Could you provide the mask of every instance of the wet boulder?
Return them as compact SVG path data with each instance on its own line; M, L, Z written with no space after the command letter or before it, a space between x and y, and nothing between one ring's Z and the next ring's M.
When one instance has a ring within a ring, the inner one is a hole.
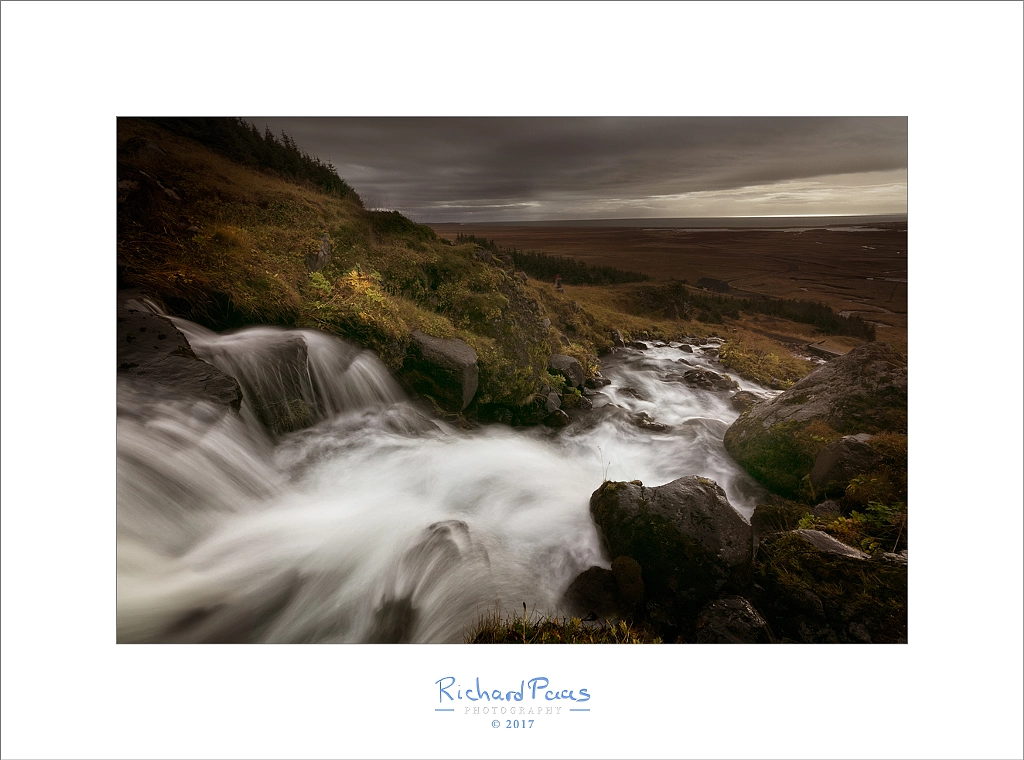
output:
M732 407L736 410L742 413L763 399L758 395L748 391L740 391L732 395L729 400Z
M628 556L621 556L612 561L612 572L615 579L620 605L624 611L631 611L641 604L644 598L644 586L642 576L642 569L637 561Z
M152 397L154 402L177 400L204 402L237 412L242 403L242 390L235 379L197 357L185 337L169 319L144 309L126 304L117 309L117 370L119 381L129 382L133 388Z
M644 599L644 587L639 564L631 558L622 556L615 559L610 570L596 566L590 567L575 578L563 596L562 604L572 615L594 619L618 618L632 615Z
M553 354L549 359L548 368L551 372L562 375L571 387L580 387L584 384L585 374L584 369L578 360L569 356L557 354Z
M638 350L644 351L648 349L649 347L645 342L637 340L633 340L628 343L628 347Z
M776 635L784 641L807 643L905 643L907 639L907 565L880 557L872 558L858 549L847 545L820 531L812 530L797 530L771 534L762 538L755 560L754 601Z
M800 495L805 478L808 482L817 457L827 445L849 434L887 432L905 434L907 427L907 361L886 344L876 342L864 345L822 366L776 397L756 404L735 421L724 436L725 447L738 463L768 488L782 495L794 497Z
M717 391L733 390L739 388L738 383L727 375L723 375L698 367L683 373L682 377L684 382L694 387L706 390Z
M550 413L562 407L561 406L561 401L557 393L551 392L547 394L545 405L546 411Z
M676 348L681 351L685 353L692 354L693 350L691 346L687 343L683 343Z
M594 619L603 619L617 614L619 608L618 591L614 575L611 570L597 566L592 566L578 575L570 585L563 596L562 603L572 616Z
M626 344L624 338L619 330L611 330L611 339L614 347L624 347Z
M833 496L839 496L843 494L852 479L857 476L874 471L883 463L883 457L869 443L873 436L869 434L858 434L843 437L825 446L818 454L810 473L810 480L817 493Z
M643 430L658 433L663 433L671 430L670 426L656 421L646 412L640 412L636 414L630 415L629 419L635 426Z
M467 407L476 393L479 381L479 371L476 351L460 339L443 339L430 336L418 330L414 330L411 335L411 344L400 373L401 377L417 392L432 399L443 410L450 413L458 413Z
M557 409L543 418L542 422L545 426L553 428L559 428L564 427L569 424L571 420L567 413L561 409Z
M715 600L706 605L700 613L696 622L696 643L718 643L741 644L772 643L772 638L767 623L746 598L734 596Z
M690 605L701 605L728 585L741 585L749 575L752 555L752 533L750 527L729 503L723 491L713 480L688 475L660 487L648 488L637 483L605 482L591 497L590 510L611 556L628 556L640 564L647 599L669 609Z

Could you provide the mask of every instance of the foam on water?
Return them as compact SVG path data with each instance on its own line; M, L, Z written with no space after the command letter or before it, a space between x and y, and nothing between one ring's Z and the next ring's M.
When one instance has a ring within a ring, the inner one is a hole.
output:
M521 609L523 602L538 613L557 614L560 598L574 577L592 564L609 565L589 513L589 497L603 480L641 480L650 487L695 473L718 481L739 513L748 517L762 491L725 453L721 437L736 415L725 393L696 390L669 377L688 368L677 359L713 369L712 354L664 346L643 352L623 348L605 361L604 374L613 382L594 398L596 410L559 432L492 425L468 431L455 429L408 400L374 355L316 331L251 328L221 335L175 319L198 355L237 378L248 397L300 393L317 424L284 436L269 437L247 400L240 416L194 405L138 403L129 384L119 387L118 458L118 634L121 641L458 642L483 613ZM633 419L641 411L668 428L658 432L638 428ZM305 371L295 372L283 358L299 356L305 347ZM767 395L772 392L741 381L741 387Z

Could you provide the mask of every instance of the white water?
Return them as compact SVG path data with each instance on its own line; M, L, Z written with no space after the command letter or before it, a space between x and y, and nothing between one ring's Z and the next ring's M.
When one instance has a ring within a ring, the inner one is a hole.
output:
M118 389L118 636L120 641L459 642L482 614L521 610L523 601L535 613L557 614L561 595L576 575L592 564L609 565L589 513L589 497L603 480L640 480L652 487L692 473L717 480L739 512L748 518L762 491L725 453L721 436L736 415L725 393L704 392L662 378L689 369L677 359L716 369L710 360L669 346L641 352L624 348L605 360L603 372L613 383L594 399L595 411L559 432L492 425L467 432L453 428L408 400L374 356L314 331L251 328L222 336L176 319L198 355L238 378L243 388L269 394L278 382L297 384L319 423L274 441L263 430L246 402L239 416L194 404L145 405L126 382ZM273 353L301 337L308 347L307 373L283 379ZM641 411L672 428L659 434L638 428L628 417ZM772 392L741 381L742 388L768 395Z

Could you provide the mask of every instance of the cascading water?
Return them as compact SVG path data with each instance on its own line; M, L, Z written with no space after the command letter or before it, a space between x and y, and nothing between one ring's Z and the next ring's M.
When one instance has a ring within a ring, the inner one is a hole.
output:
M375 356L317 331L258 327L220 335L175 318L198 356L239 380L245 398L239 415L199 403L145 401L126 380L118 388L118 636L120 641L401 642L459 642L482 615L527 607L541 614L559 614L559 598L576 575L593 564L609 565L589 512L589 496L604 480L640 480L652 487L692 473L715 479L740 513L748 518L762 491L724 452L722 434L736 416L726 393L698 390L678 381L682 360L711 369L711 352L684 353L674 344L641 351L620 348L602 367L611 384L592 398L595 408L559 432L492 425L469 431L455 429L408 400ZM772 392L742 381L741 387L766 396Z

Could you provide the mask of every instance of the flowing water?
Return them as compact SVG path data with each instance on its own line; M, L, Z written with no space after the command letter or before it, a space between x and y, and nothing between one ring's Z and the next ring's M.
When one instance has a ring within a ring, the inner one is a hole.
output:
M721 437L738 414L727 401L731 393L697 390L677 380L686 362L713 369L715 344L686 354L675 343L640 351L625 348L604 359L602 372L612 382L592 398L595 408L560 431L490 425L468 431L454 428L409 399L374 355L316 331L259 327L219 335L184 320L174 319L198 355L239 380L245 398L240 415L192 402L149 403L125 380L118 385L117 495L119 641L400 642L459 642L482 615L522 609L523 602L537 614L560 614L559 599L575 576L591 565L610 566L589 513L589 495L605 480L639 480L652 487L685 475L703 475L720 483L736 510L748 518L762 491L725 453ZM269 401L284 393L301 396L310 427L271 438L249 399ZM741 388L767 396L773 392L740 380ZM281 356L300 356L305 343L305 361L282 362Z

